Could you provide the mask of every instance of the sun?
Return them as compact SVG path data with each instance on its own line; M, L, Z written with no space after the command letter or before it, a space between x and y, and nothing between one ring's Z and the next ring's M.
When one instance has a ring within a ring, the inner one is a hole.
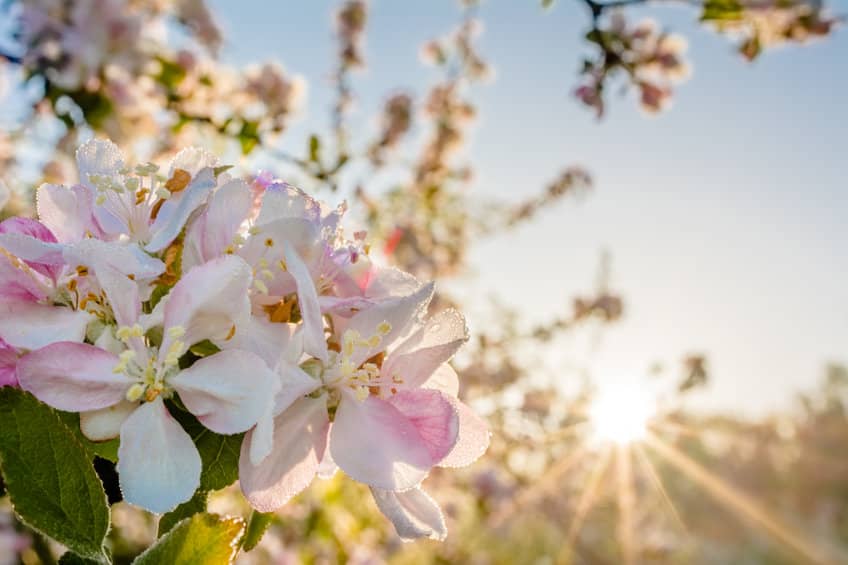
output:
M644 440L648 431L648 424L655 414L656 407L653 401L644 388L626 383L619 383L602 388L593 400L589 409L589 420L593 437L601 443L612 443L620 445L625 445Z

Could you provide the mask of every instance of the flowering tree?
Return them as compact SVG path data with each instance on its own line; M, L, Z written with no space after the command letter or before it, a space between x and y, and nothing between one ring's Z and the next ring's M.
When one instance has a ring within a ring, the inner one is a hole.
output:
M528 438L549 445L549 460L577 447L559 433L586 418L586 397L567 403L550 390L530 385L531 365L515 355L587 327L613 323L623 315L623 301L609 285L606 262L596 288L548 323L525 332L510 309L496 309L499 327L477 334L453 365L447 364L470 337L451 297L420 281L463 273L472 243L530 220L562 198L585 194L592 177L579 167L566 166L536 195L511 205L466 193L474 169L456 157L475 114L473 92L492 72L476 47L478 2L466 0L457 29L422 46L422 58L443 73L424 95L395 91L385 99L379 135L363 142L349 132L349 111L355 95L350 76L368 62L363 46L369 8L364 1L344 1L333 18L338 46L331 131L309 135L302 156L277 150L302 91L301 81L274 62L236 71L217 60L221 35L203 1L61 0L1 4L16 24L13 42L3 47L8 89L28 102L0 140L0 179L13 189L0 226L0 420L0 460L9 497L26 529L0 524L0 547L29 548L47 563L53 557L44 535L68 546L62 562L137 558L138 563L227 562L256 545L281 508L302 512L292 545L305 544L336 509L329 498L348 499L344 513L366 512L361 493L342 486L330 496L304 491L315 477L330 477L339 469L360 484L402 539L446 538L446 523L438 503L420 487L450 488L444 469L467 466L489 447L488 425L457 397L488 402L488 423L496 432L487 467L476 473L449 473L473 500L473 518L503 525L503 514L540 503L547 491L519 497L515 488L535 482L533 471L508 465L526 455ZM630 23L625 15L632 2L585 2L592 19L576 99L602 115L612 83L622 77L650 112L666 107L674 83L686 78L685 42L651 22ZM740 52L750 60L768 46L828 34L837 22L818 1L701 3L701 21L740 40ZM194 143L235 149L243 155L272 158L279 170L262 172L229 168L201 149L175 150ZM210 498L236 481L252 511L247 523L207 512ZM324 194L348 196L355 217L369 229L348 234L341 227L346 207L331 208L281 180L281 172ZM135 524L160 514L154 539L133 544L124 504L109 508L106 498L138 507ZM695 353L684 360L681 391L706 379L705 360ZM400 144L415 126L423 126L428 137L411 155L399 155ZM403 167L403 181L379 187L378 174L390 167ZM444 544L446 559L468 560L470 545ZM44 148L34 161L26 149L33 138ZM133 158L127 160L113 143L88 138L110 136Z

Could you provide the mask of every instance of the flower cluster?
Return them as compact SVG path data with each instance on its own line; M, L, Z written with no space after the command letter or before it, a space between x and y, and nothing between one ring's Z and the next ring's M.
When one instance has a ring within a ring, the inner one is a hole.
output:
M598 47L599 53L595 59L585 59L582 70L583 82L575 91L575 96L584 104L593 108L599 117L604 113L603 91L608 78L620 72L627 75L631 84L639 90L641 106L648 112L658 112L667 105L672 93L672 85L688 77L689 68L683 58L687 45L682 37L659 32L654 21L645 20L634 26L629 26L621 11L612 14L606 27L596 27L587 35L587 39Z
M117 468L125 501L161 514L190 499L199 485L202 463L198 450L176 416L192 416L214 434L243 434L239 466L240 487L251 505L262 512L274 511L309 485L313 478L341 471L370 487L375 500L403 538L445 537L445 524L438 506L419 486L433 467L465 466L479 457L489 445L486 424L457 398L457 375L447 363L468 337L463 315L451 309L426 317L434 287L400 271L372 264L363 232L347 240L340 225L345 208L330 209L287 183L268 179L250 184L231 176L208 152L184 149L165 170L151 163L128 167L114 143L94 139L77 150L79 183L71 187L45 184L37 192L38 221L15 217L0 223L0 374L3 384L19 386L55 409L80 413L81 431L94 442L120 437Z

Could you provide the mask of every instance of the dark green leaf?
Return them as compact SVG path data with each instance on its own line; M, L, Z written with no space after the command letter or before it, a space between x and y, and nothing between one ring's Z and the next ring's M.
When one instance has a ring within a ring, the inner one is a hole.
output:
M219 490L228 486L236 481L238 477L238 465L239 455L244 434L228 435L223 435L212 432L200 424L189 412L173 412L174 417L178 420L196 444L202 460L202 472L200 482L200 490L205 491Z
M134 561L134 565L220 565L232 563L238 551L238 541L241 537L245 528L243 519L237 518L226 518L204 513L195 515L182 521Z
M207 503L208 493L203 491L197 491L193 497L188 501L178 506L178 507L162 516L159 522L158 529L158 537L161 537L171 530L179 522L184 519L206 511Z
M190 351L195 355L199 357L204 357L221 351L220 348L213 343L209 340L205 340L191 346Z
M5 386L0 392L0 461L6 486L17 514L31 528L57 540L81 556L104 562L108 561L102 544L109 528L110 519L106 496L92 466L90 453L85 450L74 433L63 423L56 412L27 393Z
M94 442L85 437L80 430L80 425L79 414L75 413L56 411L56 413L62 421L75 436L89 454L91 459L96 455L113 462L117 462L117 453L119 446L119 437L114 439L102 442Z
M99 565L100 561L84 558L72 552L68 551L61 556L58 562L58 565Z
M250 517L245 535L242 541L242 548L246 551L251 551L261 540L264 534L273 522L275 518L275 513L261 513L253 510Z

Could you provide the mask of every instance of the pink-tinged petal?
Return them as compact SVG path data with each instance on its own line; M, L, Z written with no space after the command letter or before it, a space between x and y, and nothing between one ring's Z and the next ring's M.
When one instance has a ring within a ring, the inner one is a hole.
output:
M117 467L122 493L127 502L156 513L165 513L191 498L199 486L202 463L200 456L191 438L169 413L162 400L160 396L152 402L142 404L126 419L121 428Z
M304 398L299 400L286 411L275 418L273 434L275 441L274 450L257 466L252 465L249 457L254 431L248 432L243 443L239 463L240 486L251 506L262 512L274 511L282 506L311 483L319 466L319 460L325 449L329 424L325 395L318 398Z
M452 399L458 413L459 421L459 431L456 443L448 455L437 464L441 467L464 467L470 465L485 453L489 446L491 434L486 422L469 407L456 399Z
M424 479L434 462L427 445L413 422L391 403L386 400L370 396L361 401L350 390L343 390L330 436L330 449L333 459L344 472L355 480L379 488L391 490L405 490L416 486Z
M225 350L199 360L190 367L169 378L167 383L175 388L186 407L205 426L216 433L231 434L243 432L256 424L269 400L273 398L279 386L277 375L271 371L260 357L247 351Z
M47 286L38 280L39 275L26 271L15 258L6 257L0 250L0 300L9 301L37 302L46 299L49 295Z
M371 487L371 491L378 508L393 524L399 537L404 541L411 541L422 538L427 538L442 541L447 537L447 528L443 514L438 504L427 494L419 488L411 489L404 492L395 492Z
M344 326L344 330L353 330L357 332L365 339L377 334L377 327L385 321L390 325L389 332L382 336L378 346L369 348L363 347L356 348L350 360L357 366L374 355L387 349L408 330L426 308L432 298L434 287L433 282L424 285L411 295L386 300L356 314Z
M57 240L67 244L79 241L85 237L87 231L95 236L99 235L99 229L95 223L92 207L93 203L93 196L91 191L87 186L79 185L68 188L63 186L48 184L43 184L36 192L36 205L38 217L51 232L56 236Z
M9 234L16 233L31 237L38 241L50 244L56 244L57 240L54 234L43 224L39 221L27 218L13 217L0 222L0 234ZM56 262L54 257L54 260L43 262L27 261L27 264L36 271L54 281L60 274L63 266L61 262Z
M159 276L166 268L162 261L145 253L137 244L131 243L110 242L87 238L64 248L63 255L66 262L72 266L83 265L96 271L99 267L108 266L126 276L131 276L140 281L150 279Z
M86 311L76 311L68 308L21 302L0 303L0 338L16 348L33 350L58 341L82 342L85 336L86 326L94 318Z
M212 189L218 184L214 172L210 167L201 170L190 182L186 189L165 201L150 229L153 236L145 248L150 252L159 252L169 245L181 232L190 215L208 199Z
M303 321L303 343L304 351L326 363L328 355L326 340L324 333L324 323L315 286L308 268L298 254L290 244L285 243L285 257L287 269L296 281L297 287L298 304Z
M40 266L41 270L50 273L58 271L64 263L63 253L64 245L42 240L25 233L13 232L0 233L0 247L12 255L24 261L31 266Z
M89 439L93 441L105 441L119 436L122 424L129 416L138 407L138 403L131 402L124 400L112 406L92 411L80 412L80 427L83 434Z
M457 442L459 430L459 417L457 409L451 399L439 391L428 389L415 389L411 390L401 390L387 400L408 419L417 431L430 453L433 463L440 461L452 450Z
M464 317L456 310L450 309L441 312L431 318L418 330L391 352L386 359L381 371L383 377L390 380L395 377L402 379L404 386L412 388L420 386L440 366L448 361L468 339L468 332Z
M357 312L371 307L375 302L371 299L357 296L346 298L333 296L321 295L318 299L321 311L326 314L330 314L349 318Z
M224 341L231 333L232 328L236 325L236 332L249 315L250 309L248 290L252 275L249 266L237 256L227 255L193 268L187 272L171 291L165 310L164 324L166 328L181 327L187 332L180 340L189 345L208 339L215 341ZM167 333L161 348L167 351L170 345L170 339Z
M18 382L16 374L16 367L18 359L18 351L0 338L0 387L5 386L18 386Z
M186 235L183 256L183 268L186 269L205 262L224 254L226 248L231 245L241 225L247 217L251 208L253 197L247 184L239 180L234 180L219 188L211 197L208 205L199 216L190 223Z
M436 369L425 382L421 384L421 388L440 390L452 398L457 398L459 390L459 380L455 370L449 364L445 363Z
M282 412L298 399L315 391L322 385L321 381L311 376L296 365L283 364L278 368L279 390L275 396L274 415L278 414Z
M272 452L274 444L274 431L275 425L274 404L274 400L272 399L264 405L262 413L255 426L251 431L251 441L249 445L248 452L249 460L251 465L257 466Z
M40 400L57 409L76 412L95 410L114 405L123 400L128 389L134 383L122 374L116 374L112 371L120 359L113 354L88 344L65 342L57 342L32 352L24 356L18 361L17 372L21 387L30 392Z

